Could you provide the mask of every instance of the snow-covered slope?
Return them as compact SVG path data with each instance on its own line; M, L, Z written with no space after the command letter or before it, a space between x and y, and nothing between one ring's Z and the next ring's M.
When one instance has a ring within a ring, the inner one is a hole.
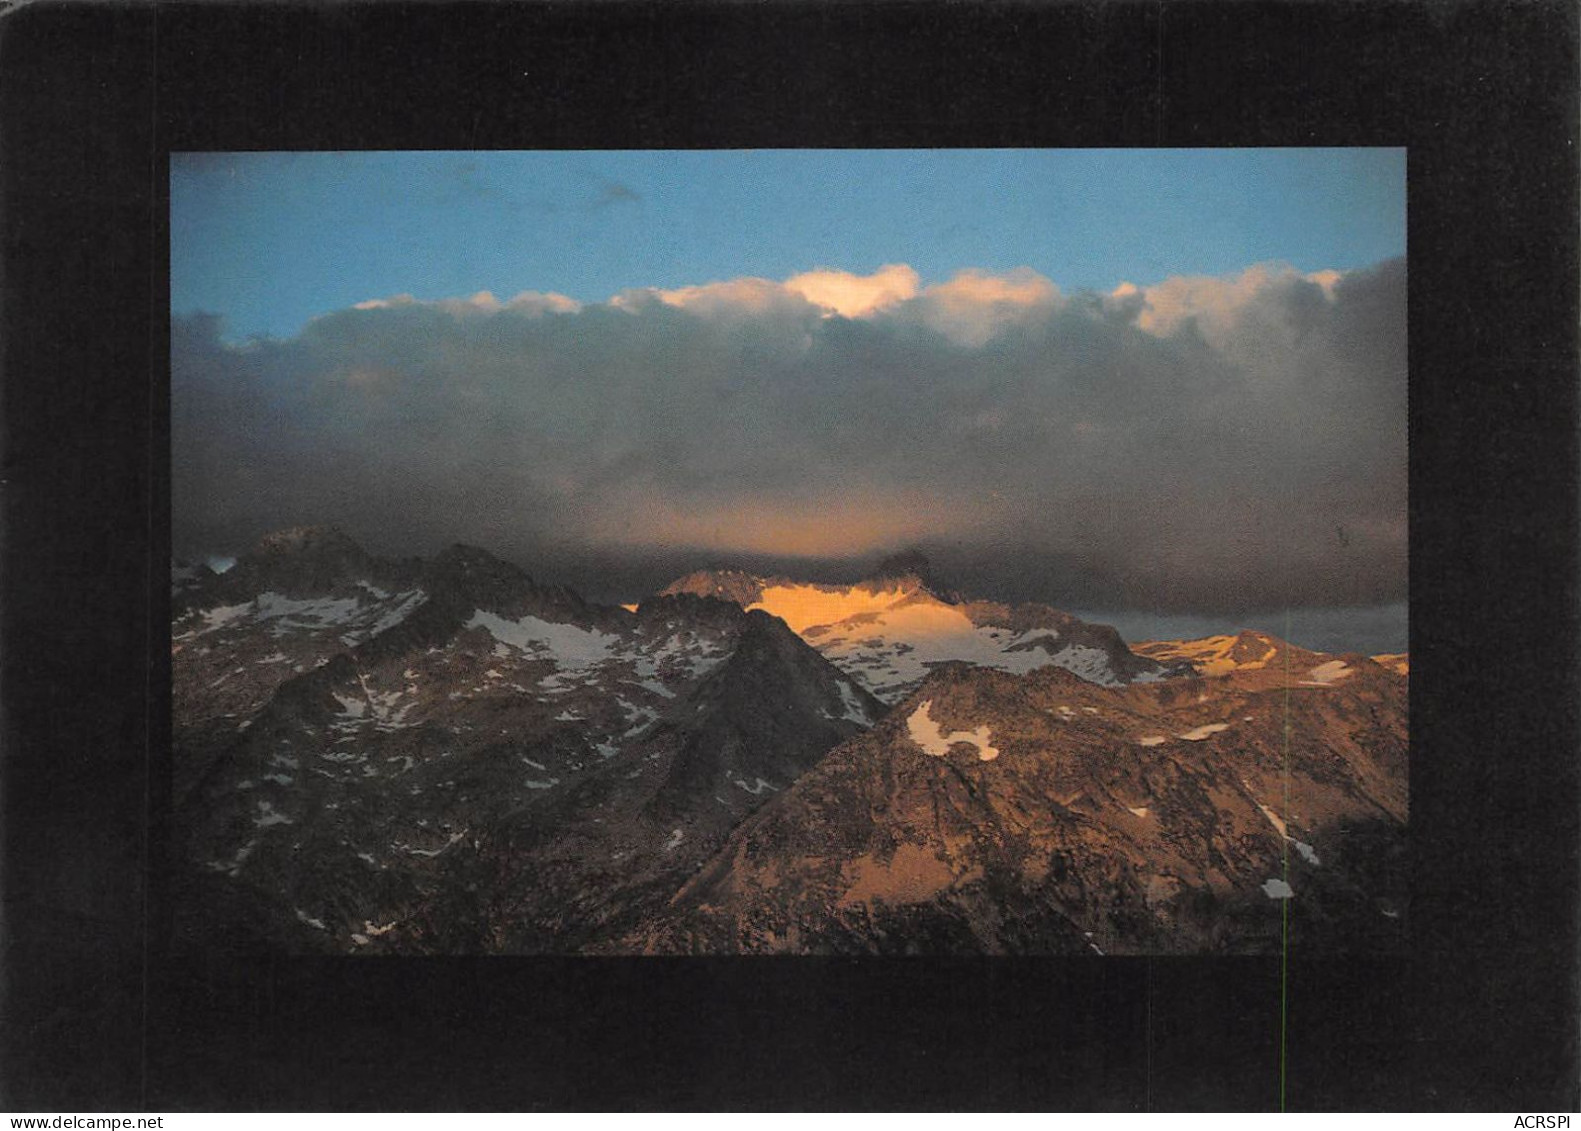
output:
M1409 656L1403 653L1366 657L1354 654L1332 655L1299 647L1264 632L1246 630L1236 633L1185 640L1143 641L1132 646L1135 652L1165 662L1190 664L1202 676L1212 678L1234 674L1244 682L1249 679L1266 686L1300 685L1329 686L1348 680L1360 664L1374 663L1402 677L1409 674Z
M1108 686L1157 680L1187 671L1135 655L1112 629L1087 623L1044 606L1026 605L1014 608L982 602L966 603L941 598L912 573L844 586L816 584L780 578L764 579L732 571L694 573L668 586L665 593L686 592L720 596L775 616L881 700L892 703L908 695L938 666L955 661L1018 674L1051 665L1065 669L1090 682Z

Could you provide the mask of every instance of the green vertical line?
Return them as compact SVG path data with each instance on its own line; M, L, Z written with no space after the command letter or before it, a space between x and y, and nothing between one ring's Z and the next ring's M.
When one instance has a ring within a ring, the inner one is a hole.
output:
M1286 823L1286 834L1282 838L1282 871L1287 890L1291 890L1289 884L1289 843L1288 830L1290 816L1290 612L1286 609L1284 637L1286 645L1284 659L1283 720L1283 818ZM1288 988L1288 914L1291 897L1287 895L1281 902L1280 1069L1280 1112L1286 1111Z

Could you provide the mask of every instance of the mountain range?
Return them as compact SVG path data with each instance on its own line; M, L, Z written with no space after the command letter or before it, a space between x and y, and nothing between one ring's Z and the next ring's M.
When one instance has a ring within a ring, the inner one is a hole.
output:
M1257 632L1128 646L1114 630L1048 607L973 601L938 584L918 557L884 563L863 581L838 586L724 570L693 572L631 607L594 604L473 547L453 546L429 560L377 558L334 529L305 527L269 535L225 572L177 563L171 577L177 943L184 946L305 953L1252 953L1292 940L1341 953L1398 946L1404 909L1408 657L1317 654Z

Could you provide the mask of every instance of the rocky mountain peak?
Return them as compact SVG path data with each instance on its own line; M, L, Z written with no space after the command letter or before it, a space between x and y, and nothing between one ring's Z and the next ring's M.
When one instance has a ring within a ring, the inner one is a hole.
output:
M232 569L221 575L228 591L255 593L270 590L293 596L323 595L388 572L358 544L338 528L325 526L299 526L266 534L248 551L240 556Z
M337 527L324 525L306 525L283 529L265 534L259 539L251 553L255 557L269 557L305 554L362 554L362 548Z
M685 709L660 726L678 733L681 744L656 800L661 809L681 810L738 782L755 795L758 788L782 789L810 767L831 747L880 718L884 706L807 645L779 619L759 610L741 614L740 628L731 655L702 681ZM703 810L713 816L713 805L704 805Z
M460 609L480 609L513 615L531 614L552 622L586 624L607 619L603 614L616 614L619 610L599 610L585 602L576 592L565 587L541 585L519 567L477 547L456 542L433 558L425 570L423 585L438 603Z
M870 584L901 582L913 582L919 587L944 600L953 602L953 596L940 582L928 558L920 550L912 549L890 555L882 559L865 580Z
M659 596L687 594L733 602L745 608L759 601L766 584L764 580L740 570L730 569L707 569L696 571L676 580L660 591Z
M461 543L456 543L449 546L434 557L430 564L430 572L437 576L447 576L519 580L531 580L524 571L480 548Z
M660 623L678 619L690 623L719 628L736 625L744 614L742 606L730 599L684 591L651 596L644 600L634 612L640 624Z

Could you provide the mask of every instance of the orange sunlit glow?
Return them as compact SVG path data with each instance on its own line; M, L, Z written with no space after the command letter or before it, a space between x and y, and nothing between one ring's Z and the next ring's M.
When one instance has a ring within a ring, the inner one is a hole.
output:
M654 499L620 500L605 512L611 517L595 524L594 536L617 545L659 545L684 546L721 552L796 557L844 557L886 552L904 544L947 530L959 537L962 527L961 503L936 497L874 496L808 501L743 500L693 506L679 500ZM985 518L981 507L976 510L978 522Z

